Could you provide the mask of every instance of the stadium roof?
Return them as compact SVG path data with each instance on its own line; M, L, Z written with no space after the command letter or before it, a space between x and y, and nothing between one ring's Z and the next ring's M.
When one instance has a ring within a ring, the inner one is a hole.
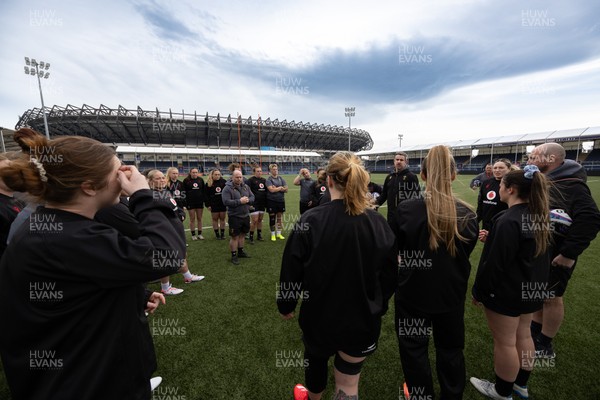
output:
M360 156L364 156L394 153L398 151L410 152L413 151L426 151L436 145L442 144L455 149L483 148L488 147L511 146L519 144L540 144L546 142L559 142L593 140L600 139L600 126L593 127L551 131L525 134L516 134L510 135L461 140L449 142L417 145L409 146L382 151L362 151L356 154Z
M138 147L132 146L117 146L116 153L143 154L152 154L203 155L221 155L266 156L282 156L305 157L321 157L321 154L316 152L296 151L252 150L244 149L240 150L234 149L217 149L195 148L173 147L162 147L142 146Z
M194 147L219 148L257 148L265 146L277 148L283 147L308 151L335 151L348 148L348 137L351 136L351 149L356 152L372 149L373 140L367 131L336 126L274 119L248 118L203 114L167 111L134 109L127 109L121 106L113 108L102 105L97 108L85 104L81 107L69 105L65 107L55 106L45 108L51 137L63 135L77 135L88 136L105 143L117 144L167 146L180 145ZM15 128L29 126L40 132L44 132L43 111L39 107L24 111Z

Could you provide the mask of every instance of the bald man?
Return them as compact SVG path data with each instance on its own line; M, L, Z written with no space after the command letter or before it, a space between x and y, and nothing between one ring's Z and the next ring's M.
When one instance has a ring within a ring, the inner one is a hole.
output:
M233 169L231 180L227 182L222 194L223 203L227 208L230 238L231 262L235 265L239 265L239 258L249 258L248 254L244 251L245 235L250 229L250 213L249 215L250 205L254 202L255 197L249 186L244 183L242 172L238 169Z
M534 314L531 329L536 349L536 357L555 358L555 353L552 344L552 340L558 332L564 318L564 309L563 296L576 264L578 256L587 248L600 229L600 213L596 204L586 183L587 177L585 170L579 163L565 158L565 149L558 143L545 143L534 148L527 163L536 165L552 183L550 193L550 204L552 228L551 259L550 279L548 289L550 298L546 299L542 310Z

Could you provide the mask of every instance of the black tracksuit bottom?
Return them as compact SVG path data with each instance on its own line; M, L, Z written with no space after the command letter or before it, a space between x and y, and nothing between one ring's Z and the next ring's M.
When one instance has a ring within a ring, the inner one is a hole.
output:
M428 352L429 337L432 333L436 350L436 369L441 391L440 399L462 399L466 378L465 361L463 352L465 331L464 326L464 303L449 312L439 313L426 313L416 310L404 302L395 301L395 316L396 334L398 338L400 355L404 377L412 399L435 399L432 375Z

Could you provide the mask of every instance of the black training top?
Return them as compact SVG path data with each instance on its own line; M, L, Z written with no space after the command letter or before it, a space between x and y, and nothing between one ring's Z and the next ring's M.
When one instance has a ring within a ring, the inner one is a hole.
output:
M262 207L262 208L266 207L266 199L267 195L266 182L266 178L259 178L252 176L247 180L247 184L255 195L255 199L253 205L257 208Z
M153 366L147 363L147 347L144 338L149 333L144 311L146 299L142 283L173 274L182 266L186 249L182 225L173 212L171 206L153 198L152 191L138 190L130 199L131 211L139 222L141 237L132 239L122 235L112 227L67 211L40 207L31 217L32 224L23 224L16 233L0 263L0 314L8 323L0 331L0 353L9 387L14 399L47 399L52 398L85 399L151 399L149 381Z
M174 181L167 180L167 190L171 193L172 197L176 202L178 207L182 209L186 206L186 196L184 187L182 182L178 180L173 182Z
M502 211L506 210L508 207L506 203L500 201L499 191L501 181L494 178L481 182L479 197L478 196L477 217L478 222L482 221L482 229L490 231L492 228L492 220L495 215Z
M474 298L483 303L490 301L512 311L523 314L533 312L540 308L545 296L550 296L550 288L546 287L549 276L549 256L547 252L539 256L535 256L536 246L534 232L540 229L550 229L530 213L527 202L513 206L497 215L494 220L492 229L485 242L472 292Z
M183 189L185 194L185 198L186 204L193 205L204 205L204 180L199 176L195 179L187 177L183 180Z
M213 181L212 186L205 185L205 203L207 207L211 207L211 212L226 211L226 208L222 200L222 192L227 182L225 179L222 178L216 181Z
M312 191L310 199L312 202L312 206L314 207L318 205L326 203L329 200L325 200L326 198L330 198L326 182L321 183L316 181L312 187Z
M394 292L397 273L397 253L395 239L385 219L375 211L368 209L362 215L352 216L346 214L343 200L335 200L304 212L287 241L282 260L277 304L280 313L287 314L294 310L299 299L303 298L299 320L306 342L318 349L332 349L361 350L373 344L379 336L381 316L387 311L389 299Z
M397 236L401 260L399 268L399 276L396 297L396 301L401 301L422 312L429 313L441 313L449 311L464 303L466 295L471 267L469 259L477 241L478 229L475 213L461 203L456 202L459 233L468 241L464 242L455 237L457 252L455 257L451 256L443 242L436 251L429 250L429 231L426 204L424 199L412 199L404 202L399 206L397 215L391 223L392 228Z

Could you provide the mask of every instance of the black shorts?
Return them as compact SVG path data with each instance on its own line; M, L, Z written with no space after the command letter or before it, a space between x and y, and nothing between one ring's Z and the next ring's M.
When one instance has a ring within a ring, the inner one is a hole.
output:
M251 213L258 212L264 212L266 209L266 205L264 204L260 204L256 205L251 206Z
M554 291L555 297L562 297L566 290L569 281L573 273L576 264L571 268L565 268L561 267L551 266L550 270L549 285L549 290Z
M229 230L229 234L232 238L240 235L244 235L250 231L250 221L249 217L243 217L229 216L228 218Z
M285 212L285 202L281 202L269 201L267 205L267 212L270 214L280 213Z
M356 357L357 358L369 356L375 352L378 344L378 339L371 343L360 348L348 348L344 347L336 349L332 348L324 348L312 345L303 335L303 340L305 347L305 351L313 355L321 357L330 357L334 355L338 352L342 352L352 357Z
M226 207L223 205L215 205L217 206L212 206L210 211L213 213L226 212Z
M204 208L204 204L202 203L188 203L186 207L188 209L202 209Z
M528 302L519 307L512 307L505 305L491 299L487 299L481 303L488 309L502 315L512 317L520 317L521 315L533 313L542 309L543 307L543 301Z

